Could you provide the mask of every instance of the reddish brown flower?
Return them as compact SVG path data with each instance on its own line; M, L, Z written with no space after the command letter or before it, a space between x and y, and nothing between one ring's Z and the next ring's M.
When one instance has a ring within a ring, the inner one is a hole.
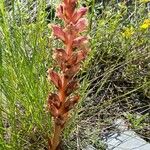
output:
M57 59L57 61L60 65L60 62L64 62L67 61L67 56L68 58L67 54L64 49L56 49L54 52L53 57L56 61Z
M72 109L74 106L78 101L80 97L77 95L76 95L72 97L67 100L64 104L64 113L65 113Z
M49 81L50 79L58 89L62 88L62 83L60 75L51 69L49 69L48 72Z
M82 8L78 9L80 10L75 11L72 17L72 21L73 23L77 23L77 22L81 17L82 19L82 15L83 16L86 14L87 10L88 9L84 7Z
M66 35L62 28L56 25L53 25L51 26L53 31L54 36L65 42L66 40Z
M75 23L75 27L77 31L77 32L81 32L86 29L87 25L87 19L83 18L81 18L81 20L80 18L76 24Z
M78 38L74 39L73 43L73 47L79 47L79 46L87 43L88 42L88 38L84 36L79 36L81 37L76 37Z

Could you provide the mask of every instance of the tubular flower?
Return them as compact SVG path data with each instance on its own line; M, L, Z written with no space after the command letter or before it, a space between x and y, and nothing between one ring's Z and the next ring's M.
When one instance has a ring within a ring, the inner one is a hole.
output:
M64 27L59 26L57 25L53 25L49 26L52 30L53 36L55 37L64 43L64 48L57 48L54 50L53 57L61 71L58 73L53 70L55 69L49 69L48 72L48 79L54 84L57 89L57 92L49 94L47 102L47 106L50 113L53 118L54 122L54 132L52 136L48 141L49 146L49 150L58 150L60 145L60 141L61 133L64 128L67 121L68 120L69 112L75 105L79 100L79 96L78 94L74 94L75 90L77 90L79 86L78 80L76 79L76 75L79 71L81 66L81 62L85 59L89 50L87 45L88 41L88 37L81 35L82 32L86 29L87 25L88 25L87 20L84 16L87 12L87 8L82 8L78 9L76 8L77 4L77 0L63 0L63 1L59 6L57 9L57 16L61 19L62 19L64 23Z

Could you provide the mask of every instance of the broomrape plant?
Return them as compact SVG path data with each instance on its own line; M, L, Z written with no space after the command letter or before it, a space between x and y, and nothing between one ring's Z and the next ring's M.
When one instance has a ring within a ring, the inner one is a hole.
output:
M77 9L77 0L63 0L63 1L57 9L57 16L61 19L62 19L64 23L64 27L63 27L56 25L49 25L50 28L52 28L53 34L56 38L62 41L64 45L64 49L60 48L56 48L54 51L53 58L56 62L57 66L60 68L60 72L58 73L53 70L55 69L49 69L48 72L48 77L50 81L54 84L57 89L57 92L49 94L47 103L48 109L54 121L54 131L52 137L48 140L49 150L54 150L59 149L60 145L60 140L61 134L64 128L69 117L69 112L79 100L79 94L73 92L79 87L78 80L76 79L76 75L79 71L81 66L81 62L85 59L89 50L88 49L88 37L80 34L86 29L87 25L88 25L87 20L84 16L87 12L87 8L81 8Z

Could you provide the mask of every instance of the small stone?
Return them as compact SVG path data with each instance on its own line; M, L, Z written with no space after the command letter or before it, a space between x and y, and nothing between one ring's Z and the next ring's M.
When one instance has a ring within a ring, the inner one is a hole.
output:
M114 123L115 127L119 129L120 131L124 131L128 129L128 126L126 122L124 122L126 121L122 119L118 119L114 121Z

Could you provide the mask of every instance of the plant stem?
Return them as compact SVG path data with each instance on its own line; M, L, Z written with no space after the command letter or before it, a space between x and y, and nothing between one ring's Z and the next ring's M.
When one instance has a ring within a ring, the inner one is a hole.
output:
M58 126L55 122L55 126L54 129L55 127L54 132L54 136L52 140L52 148L49 150L57 150L58 148L58 146L60 142L60 137L62 129L62 128L59 124Z
M54 121L54 134L52 140L52 141L51 145L52 144L51 146L53 147L49 147L52 149L49 150L58 150L59 147L58 147L60 143L60 140L61 132L63 129L63 128L60 124L59 125L55 119ZM62 103L61 107L59 111L60 111L59 114L60 112L61 114L61 109L63 106L66 98L65 93L66 82L67 82L64 76L63 75L62 84L63 82L62 88L59 92L59 97ZM65 121L67 118L67 114L65 117Z

